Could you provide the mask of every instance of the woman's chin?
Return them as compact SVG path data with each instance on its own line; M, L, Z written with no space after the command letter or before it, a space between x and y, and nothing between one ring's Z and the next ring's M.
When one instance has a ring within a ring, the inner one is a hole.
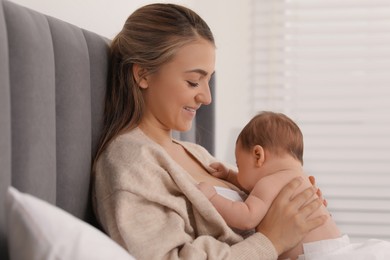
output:
M187 132L191 130L192 126L192 121L189 123L184 125L184 124L180 126L179 126L174 130L181 132Z

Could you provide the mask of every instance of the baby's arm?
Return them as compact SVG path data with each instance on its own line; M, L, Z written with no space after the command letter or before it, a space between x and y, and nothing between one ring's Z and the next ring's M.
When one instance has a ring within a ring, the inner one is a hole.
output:
M221 215L229 226L243 230L246 230L254 228L257 226L265 215L270 205L266 205L264 201L257 197L251 194L248 197L245 202L233 201L225 198L217 193L214 187L204 182L200 182L198 187L206 196Z

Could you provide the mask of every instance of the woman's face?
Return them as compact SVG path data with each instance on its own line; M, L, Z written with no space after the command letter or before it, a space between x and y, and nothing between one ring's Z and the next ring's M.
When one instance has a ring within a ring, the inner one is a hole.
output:
M211 103L211 98L209 86L209 80L215 68L215 48L213 44L203 39L197 41L184 46L179 50L171 61L165 64L156 72L146 77L147 86L143 90L145 102L145 112L141 123L150 126L152 125L165 130L189 131L197 110L202 105L206 105Z

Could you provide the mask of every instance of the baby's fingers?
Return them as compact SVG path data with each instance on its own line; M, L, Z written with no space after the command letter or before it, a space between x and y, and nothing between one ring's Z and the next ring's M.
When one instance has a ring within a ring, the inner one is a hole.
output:
M214 162L209 165L209 166L214 169L217 170L220 168L221 164L220 162Z

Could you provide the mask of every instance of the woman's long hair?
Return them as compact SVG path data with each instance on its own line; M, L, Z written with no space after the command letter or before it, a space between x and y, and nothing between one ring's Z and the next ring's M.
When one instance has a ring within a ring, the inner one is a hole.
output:
M96 161L112 140L118 135L125 130L130 130L138 126L143 115L144 109L144 102L141 90L137 83L133 74L133 65L136 64L141 67L144 74L139 76L141 78L147 75L155 72L164 64L168 62L172 59L179 48L187 44L196 40L200 37L209 41L214 45L214 39L211 30L202 18L191 10L185 7L173 4L151 4L140 8L130 15L119 33L112 41L110 46L111 54L111 59L108 82L105 99L104 122L103 131L93 164L93 172L94 172Z

